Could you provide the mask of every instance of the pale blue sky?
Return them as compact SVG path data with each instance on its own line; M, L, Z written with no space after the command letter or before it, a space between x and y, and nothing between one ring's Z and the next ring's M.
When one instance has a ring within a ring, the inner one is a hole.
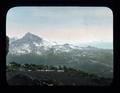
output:
M11 37L22 37L25 33L30 32L44 38L55 41L98 41L105 41L112 42L113 40L113 16L112 12L109 8L105 7L14 7L9 10L7 14L6 31L8 36Z

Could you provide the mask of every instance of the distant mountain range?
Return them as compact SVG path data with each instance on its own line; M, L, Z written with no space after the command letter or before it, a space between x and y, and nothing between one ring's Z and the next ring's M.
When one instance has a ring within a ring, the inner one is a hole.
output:
M94 43L90 43L90 41L87 45L86 43L80 44L70 44L68 43L64 44L60 44L56 42L51 42L47 41L42 38L38 36L28 32L29 33L26 33L23 37L19 39L11 38L10 41L10 50L9 48L10 52L8 53L13 54L20 55L22 54L35 53L40 55L49 50L54 49L54 53L60 51L58 52L62 51L66 51L66 52L70 51L74 49L80 49L78 50L83 49L97 49L97 47L93 47L90 45L94 44L92 45L94 46L98 44L99 47L100 43L94 42ZM105 41L103 44L100 44L104 46L105 45L106 45Z
M87 72L96 73L96 74L108 77L112 77L113 71L113 50L111 49L103 49L95 47L94 47L90 45L83 47L80 46L80 44L71 44L67 43L63 44L60 44L56 42L50 42L38 36L28 32L22 38L18 39L10 39L9 53L8 54L7 58L7 62L11 62L13 61L21 63L29 63L44 64L57 66L60 65L65 65L69 67L74 67L72 68L80 69Z

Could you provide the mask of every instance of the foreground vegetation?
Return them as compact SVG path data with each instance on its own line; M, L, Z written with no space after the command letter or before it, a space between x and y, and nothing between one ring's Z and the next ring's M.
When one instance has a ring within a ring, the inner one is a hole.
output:
M44 86L42 85L52 86L57 85L55 86L66 85L70 85L70 86L72 85L77 86L75 85L90 86L103 86L110 85L112 81L112 79L108 78L99 77L96 75L91 73L87 73L80 70L77 70L73 68L69 68L65 66L58 66L44 65L28 64L19 64L15 62L10 62L12 63L7 64L7 79L9 82L11 78L18 74L22 74L32 78L31 79L33 80L34 84L35 85L39 85ZM15 85L15 82L14 83Z

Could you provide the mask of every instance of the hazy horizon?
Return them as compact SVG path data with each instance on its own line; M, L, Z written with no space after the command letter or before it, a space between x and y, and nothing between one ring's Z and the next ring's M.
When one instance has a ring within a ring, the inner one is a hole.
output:
M42 37L42 39L46 41L47 40L47 41L52 43L52 42L55 43L56 42L57 44L63 45L63 44L72 44L72 45L76 45L81 47L88 47L88 46L96 47L96 48L102 48L102 49L113 49L113 42L104 42L104 41L86 41L86 42L81 42L80 40L79 42L67 42L67 41L66 42L60 42L59 40L57 43L56 41L51 41L43 37ZM16 37L10 38L10 39L18 40L18 39L22 39L28 33L35 35L36 35L30 32L25 33L25 35L23 37L20 38L16 38ZM37 34L36 36L38 36L39 37ZM41 38L41 37L40 37Z

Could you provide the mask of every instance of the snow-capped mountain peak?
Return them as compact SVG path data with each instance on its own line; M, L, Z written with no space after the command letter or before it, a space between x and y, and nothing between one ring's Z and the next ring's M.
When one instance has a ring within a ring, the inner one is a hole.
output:
M63 44L59 44L59 43L47 40L44 39L40 37L29 32L27 33L21 38L16 40L11 43L9 48L10 52L8 53L18 55L31 53L35 53L40 55L45 54L49 51L54 51L54 53L61 52L69 52L74 49L78 49L80 50L85 48L83 48L81 47L73 44L67 43ZM86 47L85 50L86 48L88 49L90 48L91 50L91 47ZM93 47L92 48L93 50Z
M22 38L23 40L28 42L29 41L36 42L39 43L37 42L42 42L43 39L38 36L33 34L29 32L25 34Z

